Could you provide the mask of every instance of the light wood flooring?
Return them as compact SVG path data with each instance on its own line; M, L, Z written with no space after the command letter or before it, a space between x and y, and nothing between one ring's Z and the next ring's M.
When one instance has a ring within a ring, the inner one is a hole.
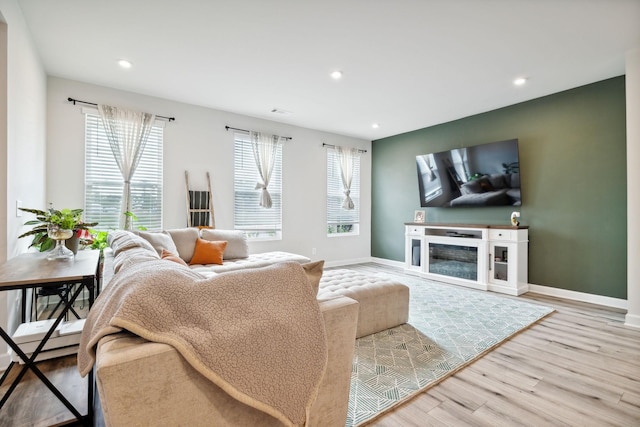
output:
M511 339L479 360L392 411L371 422L373 426L539 426L640 426L640 331L623 326L624 313L619 310L528 293L518 298L541 303L555 308L556 312ZM0 426L52 426L70 417L68 412L47 389L29 374L0 413ZM74 356L39 363L40 368L66 388L65 394L85 412L86 382L78 377ZM347 267L354 269L401 272L395 268L374 264ZM96 426L104 425L98 414Z
M640 426L640 330L624 327L624 312L615 309L528 293L518 298L537 302L555 308L556 312L512 338L482 358L391 412L376 419L370 425L379 427L394 426L601 426Z

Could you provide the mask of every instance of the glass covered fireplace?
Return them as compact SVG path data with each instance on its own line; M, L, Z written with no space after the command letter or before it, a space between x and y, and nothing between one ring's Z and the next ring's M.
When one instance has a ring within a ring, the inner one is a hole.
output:
M459 245L429 242L428 246L429 256L428 268L429 273L469 280L474 281L478 281L478 247L475 245Z

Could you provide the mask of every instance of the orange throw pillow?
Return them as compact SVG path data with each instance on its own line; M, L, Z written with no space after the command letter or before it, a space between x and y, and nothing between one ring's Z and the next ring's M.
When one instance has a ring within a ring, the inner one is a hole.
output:
M199 238L197 239L195 246L194 255L190 261L189 265L200 264L223 264L223 254L227 245L227 241L209 241Z
M165 249L163 249L161 253L161 258L165 260L171 261L185 266L189 265L181 258L177 255Z

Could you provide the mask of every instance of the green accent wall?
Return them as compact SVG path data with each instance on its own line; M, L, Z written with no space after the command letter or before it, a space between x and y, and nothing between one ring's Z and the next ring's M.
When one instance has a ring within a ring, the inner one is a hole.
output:
M529 283L615 298L626 299L626 186L625 78L621 76L470 117L374 141L372 147L372 256L389 260L404 261L404 223L412 221L414 211L420 209L415 159L417 155L514 138L519 140L522 199L522 207L426 208L427 223L464 223L509 224L511 211L521 211L521 225L529 225Z

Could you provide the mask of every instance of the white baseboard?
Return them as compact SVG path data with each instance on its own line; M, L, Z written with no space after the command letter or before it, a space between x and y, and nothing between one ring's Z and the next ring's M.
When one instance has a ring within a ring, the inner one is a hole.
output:
M636 328L640 329L640 315L636 315L627 313L625 319L625 326Z
M551 296L565 299L583 302L626 310L628 309L628 303L626 299L622 299L591 294L540 285L528 284L529 291L543 295ZM344 266L361 263L371 262L398 268L404 269L405 263L401 261L397 261L374 257L349 260L335 261L324 264L328 267ZM640 328L640 316L632 315L627 314L626 323L629 326Z
M331 261L325 262L324 266L327 267L337 267L350 265L357 264L372 262L372 259L369 257L365 258L360 258L347 260Z
M367 263L375 263L403 269L406 263L399 261L395 261L381 258L373 257L369 257L367 258L363 258L347 260L334 261L326 262L324 266L331 267L344 266L356 264Z
M600 305L610 307L627 310L628 306L627 300L579 292L540 285L529 284L529 291L540 294L555 297Z
M369 261L372 262L393 267L400 268L404 268L405 264L404 262L385 259L381 258L373 257Z

